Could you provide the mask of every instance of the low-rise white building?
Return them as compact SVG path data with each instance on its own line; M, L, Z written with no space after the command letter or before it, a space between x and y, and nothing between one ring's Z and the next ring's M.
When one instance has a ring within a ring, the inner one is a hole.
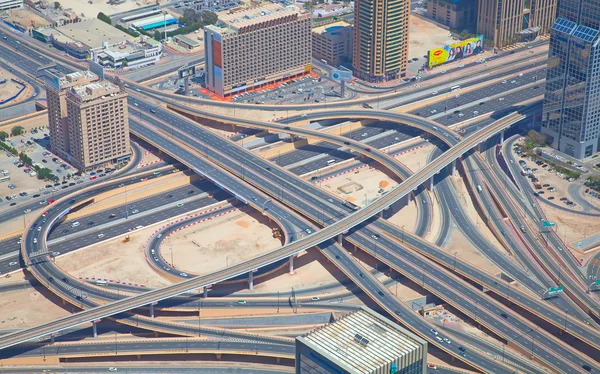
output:
M102 46L90 50L90 59L95 62L107 68L114 69L121 69L126 67L133 68L150 65L158 62L162 54L162 44L154 39L142 36L138 42L124 41L112 44L104 42Z

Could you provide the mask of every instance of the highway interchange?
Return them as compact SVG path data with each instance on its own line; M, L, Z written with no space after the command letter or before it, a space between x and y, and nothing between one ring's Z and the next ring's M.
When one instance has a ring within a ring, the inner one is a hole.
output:
M284 170L274 166L264 166L270 164L256 157L239 147L233 147L227 144L217 147L218 141L228 143L222 139L201 137L211 135L196 128L188 127L193 125L179 119L178 132L185 128L186 136L176 136L177 142L173 138L173 132L169 138L169 132L174 130L164 123L170 123L172 127L176 117L161 118L161 114L167 116L169 113L160 109L155 117L148 114L149 105L138 100L144 111L143 120L139 122L132 120L131 126L133 133L148 141L157 145L201 174L205 175L222 186L227 186L231 193L243 202L248 203L260 210L268 202L268 214L281 223L288 242L310 238L310 236L299 239L307 233L305 229L310 228L315 231L316 227L305 220L296 216L289 208L297 210L317 224L326 226L341 222L342 217L352 212L342 206L337 198L333 203L333 197L310 185L306 186L308 193L299 189L287 179L289 177ZM581 371L581 358L572 359L555 357L557 361L555 362L549 358L547 349L554 345L553 339L520 319L514 312L507 310L511 315L510 321L498 320L499 310L504 310L502 306L490 301L483 293L478 294L472 289L465 285L459 285L457 289L467 296L463 299L459 294L453 294L452 286L442 286L447 278L455 278L452 274L433 265L427 270L421 263L425 260L396 242L380 234L376 240L371 236L382 227L386 228L385 223L380 223L381 227L371 221L368 226L362 226L360 230L349 233L345 239L360 246L364 250L374 254L378 261L384 261L390 266L415 280L419 284L420 275L427 273L427 279L422 285L431 291L443 296L449 302L463 302L466 314L470 316L469 305L477 304L481 309L479 315L475 315L475 321L478 317L488 326L498 329L500 335L507 334L509 340L513 340L520 335L515 331L524 331L531 329L528 339L536 342L532 349L533 353L548 364L564 372ZM396 301L375 292L376 289L383 293L389 292L378 281L368 274L363 274L356 262L339 246L330 242L324 242L321 248L349 278L353 280L385 310L396 316L400 310L399 320L411 326L424 326L417 331L426 335L428 327L423 325L423 321L404 306ZM470 363L490 371L505 370L501 367L496 368L497 363L490 362L486 357L475 354L465 359ZM223 171L214 164L221 157L226 158L233 164L243 165L239 169L225 168L228 172ZM386 134L386 137L393 139L389 145L373 142L368 144L374 149L382 148L406 139L395 134ZM61 210L69 206L69 200L64 200L53 206L52 212L49 216L48 222L60 214ZM37 264L33 268L39 268L40 273L56 274L50 263L33 261ZM453 136L445 135L437 132L429 127L429 131L443 138L453 147L460 143ZM526 92L514 97L515 103L536 96L534 92ZM179 143L195 146L196 153L205 156L201 158L181 147ZM494 106L485 104L486 110L493 111L507 107L495 102ZM568 303L574 315L579 315L581 319L587 318L576 307ZM51 225L46 224L39 240L40 244L45 241L45 235ZM407 266L410 257L404 257L400 263L398 249L403 256L413 256L413 266ZM278 183L265 179L262 174L267 174L278 177ZM573 327L569 326L569 330L586 327L576 321L567 321L573 323ZM337 114L338 118L354 118L354 111L347 115L341 113ZM290 207L286 208L278 203L272 201L264 192L268 194ZM23 246L28 251L27 246L36 247L32 241L33 237L29 235L25 238L31 241ZM460 215L456 208L448 206L455 219ZM75 305L84 304L84 300L79 300L71 295L71 300ZM424 241L418 239L418 234L415 238L414 246L422 247ZM48 286L66 291L65 283L60 285L53 284ZM370 130L365 137L368 138L374 135L372 131L381 131L374 126L374 130ZM399 176L405 178L410 176L410 171L400 169L407 174L402 175L399 170ZM468 162L479 162L476 156L467 157ZM508 321L514 331L502 330L506 328ZM296 174L313 170L291 170ZM354 157L350 152L340 153L346 157ZM152 128L161 129L162 133L148 131ZM362 133L353 133L350 138L358 136L362 137ZM486 247L486 242L476 246L480 249ZM86 300L86 308L95 306ZM327 234L323 238L331 238L337 235ZM504 101L513 100L512 96L508 95ZM206 161L204 157L212 158L213 163ZM363 148L357 148L361 153L365 153ZM376 228L372 231L368 228L372 225ZM547 277L538 276L538 281ZM473 240L477 240L477 235L473 234ZM198 141L205 142L198 147ZM251 181L253 186L243 182ZM312 152L317 152L320 148L315 148ZM236 175L240 179L235 179L231 175ZM438 186L437 191L445 190ZM388 202L400 199L395 197ZM556 348L555 353L559 352L561 348ZM461 226L462 231L469 229ZM531 87L531 91L540 90ZM383 125L393 127L391 123ZM399 129L389 130L394 133ZM469 220L463 216L464 222ZM376 152L367 151L372 155ZM262 193L255 189L262 189ZM589 357L582 360L591 360ZM424 212L422 207L419 212ZM55 234L58 229L53 229ZM489 308L489 313L484 312ZM315 164L311 169L319 165ZM446 264L452 260L446 260ZM581 336L585 334L575 333ZM490 137L486 135L483 139ZM415 185L420 186L422 182ZM443 183L443 180L436 183ZM35 223L40 224L41 220ZM237 119L233 121L239 123ZM421 198L416 201L421 202ZM230 118L225 120L232 121ZM170 104L174 106L179 104ZM380 219L375 221L384 221Z

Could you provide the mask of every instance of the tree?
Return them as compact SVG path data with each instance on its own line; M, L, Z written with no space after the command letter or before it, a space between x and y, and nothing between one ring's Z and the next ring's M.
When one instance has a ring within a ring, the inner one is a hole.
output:
M546 135L540 133L534 130L530 130L527 136L530 141L534 144L538 146L543 146L547 144L547 139Z
M51 170L47 168L40 168L37 173L38 173L37 178L41 180L48 180L52 178Z
M217 14L211 11L205 11L204 13L203 11L201 18L203 26L212 25L217 23L218 19L218 18Z
M3 141L10 136L9 135L9 134L4 131L0 131L0 140Z
M304 9L308 11L312 12L313 8L313 6L312 1L306 1L304 4Z
M55 1L54 4L54 8L57 9L61 9L61 4L57 1Z
M162 35L160 31L156 30L154 31L154 35L153 37L155 40L160 41L162 39Z
M109 17L105 14L103 12L99 12L97 16L98 19L101 20L106 23L110 25L112 24L110 17Z
M23 133L24 129L22 126L14 126L11 130L11 135L14 136L21 135Z

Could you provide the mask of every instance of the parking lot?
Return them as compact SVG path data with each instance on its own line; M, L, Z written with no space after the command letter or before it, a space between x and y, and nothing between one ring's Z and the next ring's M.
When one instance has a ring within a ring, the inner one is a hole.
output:
M81 185L104 174L106 170L99 170L88 175L79 173L72 166L48 151L49 147L49 138L45 129L32 129L23 135L11 137L5 141L18 150L27 154L32 160L33 164L50 169L59 179L56 183L39 180L33 170L23 164L18 157L6 152L0 153L0 177L8 177L11 179L0 183L0 210L25 204L34 201L38 201L40 206L46 205L52 202L55 192Z
M257 90L242 92L226 99L221 98L201 86L201 79L195 78L190 80L189 91L190 96L207 99L232 101L237 103L262 104L282 104L315 103L341 100L340 95L340 86L337 82L333 82L323 77L319 77L315 72L309 75L284 82L273 83ZM171 76L163 81L152 85L153 88L161 90L183 93L183 80L177 80L175 76ZM346 99L354 97L353 91L346 90Z

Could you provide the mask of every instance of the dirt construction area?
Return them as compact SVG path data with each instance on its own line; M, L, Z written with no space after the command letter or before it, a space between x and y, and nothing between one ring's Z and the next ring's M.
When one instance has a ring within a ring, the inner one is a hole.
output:
M29 287L25 289L3 293L0 299L0 330L18 328L18 329L30 327L57 319L65 316L69 314L67 311L47 299L47 295L40 294L36 289Z
M173 264L174 268L194 274L206 274L256 257L281 246L280 240L272 236L272 227L276 227L274 223L269 223L268 219L255 211L245 209L241 211L238 210L174 233L164 242L161 248L161 253L164 259Z
M428 21L416 16L410 17L409 58L417 57L422 61L423 56L427 54L430 49L437 48L457 42L449 35L448 30L441 27L432 22Z

